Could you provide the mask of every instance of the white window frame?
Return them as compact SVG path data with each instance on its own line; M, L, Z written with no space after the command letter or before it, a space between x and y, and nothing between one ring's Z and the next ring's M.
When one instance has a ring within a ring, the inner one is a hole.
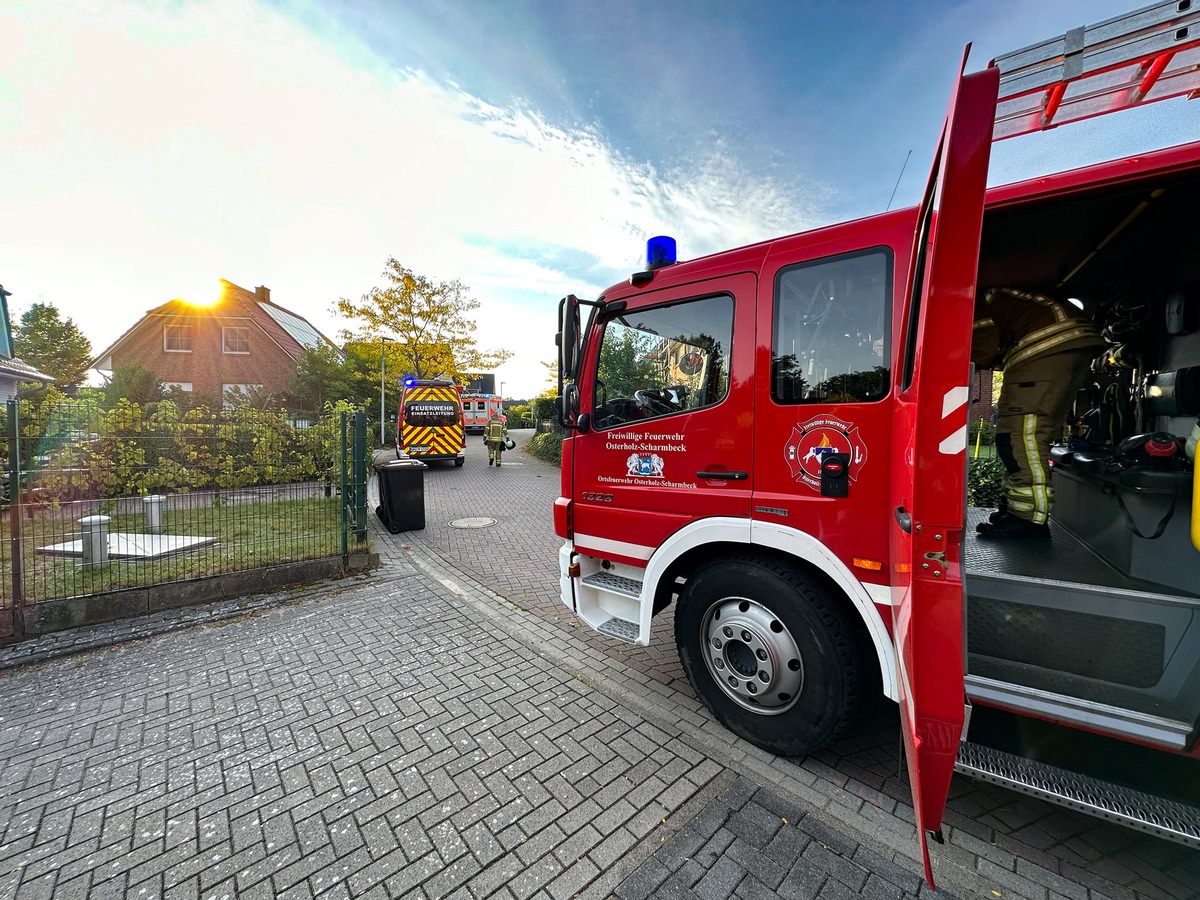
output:
M250 328L247 326L222 326L222 347L223 353L231 355L250 355ZM229 333L235 331L244 332L244 340L239 340L238 343L243 343L246 349L242 350L230 349L231 337Z
M169 353L192 353L192 325L176 323L163 325L163 351ZM170 330L176 330L177 343L182 345L186 334L186 347L171 347L169 334Z

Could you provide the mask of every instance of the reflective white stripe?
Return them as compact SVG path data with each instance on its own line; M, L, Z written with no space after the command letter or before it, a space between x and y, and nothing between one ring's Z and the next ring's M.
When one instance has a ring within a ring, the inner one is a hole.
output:
M954 433L942 441L939 445L939 450L942 454L953 455L965 451L967 440L967 427L965 426Z
M652 547L576 533L574 539L576 546L583 545L588 549L612 553L634 559L649 560L654 551Z
M1010 367L1051 350L1066 343L1082 338L1095 338L1095 343L1097 347L1101 346L1101 342L1095 331L1090 325L1081 324L1064 330L1063 326L1051 326L1057 331L1053 335L1040 340L1025 339L1009 353L1004 362L1006 368Z
M966 385L953 388L944 395L943 400L942 419L945 420L956 413L965 406L969 400L969 389ZM965 422L961 427L941 441L938 448L941 453L947 455L954 455L965 451L967 443L967 426Z
M916 726L916 716L911 679L904 661L903 648L897 643L895 647L895 655L899 679L902 683L901 696L897 699L905 704L908 714L908 720L912 725L915 732Z
M1023 417L1021 437L1032 482L1031 491L1033 503L1033 513L1030 519L1036 524L1045 524L1048 518L1050 504L1051 490L1049 486L1049 473L1041 457L1036 436L1038 424L1038 415L1028 414Z
M893 606L892 589L890 585L881 585L864 582L860 582L870 596L872 601L877 605Z
M942 419L946 418L952 413L959 408L965 406L969 399L969 389L966 385L953 388L944 395L943 402Z

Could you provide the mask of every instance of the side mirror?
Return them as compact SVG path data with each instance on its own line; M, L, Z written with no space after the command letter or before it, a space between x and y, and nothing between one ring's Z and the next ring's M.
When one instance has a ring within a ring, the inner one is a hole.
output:
M579 299L573 295L568 295L559 302L559 326L557 338L558 348L558 364L560 380L574 380L579 360L580 350L579 344L580 332Z

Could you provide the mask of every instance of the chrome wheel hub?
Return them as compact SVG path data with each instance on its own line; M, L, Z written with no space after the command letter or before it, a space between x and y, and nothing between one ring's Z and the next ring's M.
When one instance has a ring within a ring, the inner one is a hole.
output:
M793 706L803 686L803 664L797 643L786 627L767 607L746 598L729 598L714 605L709 611L702 626L703 655L709 673L729 698L745 708L760 714L773 715L783 713Z

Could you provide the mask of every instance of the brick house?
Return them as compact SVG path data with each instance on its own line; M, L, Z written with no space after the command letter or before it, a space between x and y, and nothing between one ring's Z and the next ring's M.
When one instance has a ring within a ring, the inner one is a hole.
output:
M971 421L982 420L990 423L993 413L996 399L993 395L993 371L989 369L976 369L970 392L971 404L969 415Z
M276 404L289 402L290 381L305 350L323 345L338 349L304 318L271 302L269 288L259 286L252 292L222 279L220 295L216 303L201 306L176 299L149 311L109 347L96 356L91 367L110 377L116 367L137 365L155 374L165 386L225 400L239 393L254 399L269 394Z

